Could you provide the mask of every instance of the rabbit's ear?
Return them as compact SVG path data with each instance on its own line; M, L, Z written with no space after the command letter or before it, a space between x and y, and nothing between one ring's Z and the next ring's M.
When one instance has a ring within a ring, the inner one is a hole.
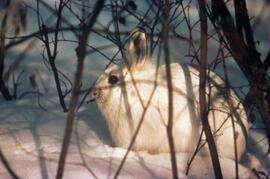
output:
M126 48L126 55L127 63L128 67L132 70L137 70L141 68L149 58L148 57L148 48L146 34L140 30L141 31L135 30L137 31L132 32L129 38L129 41Z

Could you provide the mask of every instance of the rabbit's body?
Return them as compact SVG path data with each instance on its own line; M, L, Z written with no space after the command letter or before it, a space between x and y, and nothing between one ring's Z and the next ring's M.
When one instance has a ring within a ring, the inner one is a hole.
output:
M127 148L129 145L141 120L144 120L134 143L132 149L138 151L147 151L153 153L161 153L170 151L169 147L166 127L168 120L168 96L167 79L165 66L157 67L146 59L147 62L142 65L138 69L125 66L120 66L114 65L109 68L99 77L94 88L94 92L96 97L96 102L98 106L105 118L113 140L116 146ZM193 152L197 146L202 128L199 112L199 73L196 69L175 63L170 65L173 88L173 133L175 148L175 152ZM207 93L211 92L210 103L210 110L208 118L215 140L218 152L220 156L235 159L235 153L232 118L234 122L238 158L240 158L245 150L248 124L244 109L233 91L228 89L224 89L224 83L215 73L210 73L210 80L207 85L212 86L210 91L207 87ZM230 98L234 107L232 109L225 98L226 90L230 90Z

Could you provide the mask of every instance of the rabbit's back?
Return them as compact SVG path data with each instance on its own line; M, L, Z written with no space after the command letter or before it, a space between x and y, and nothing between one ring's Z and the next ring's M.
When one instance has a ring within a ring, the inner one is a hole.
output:
M154 148L150 151L165 152L169 152L169 146L167 140L166 127L168 120L168 95L167 80L165 66L161 66L156 73L144 71L141 74L145 73L145 80L142 75L135 79L138 90L138 97L135 101L135 95L132 99L130 104L132 113L132 118L134 129L138 126L139 121L143 118L144 122L141 129L141 135L140 132L134 149L139 150L147 150L145 148ZM206 88L207 94L211 94L209 100L210 110L208 119L217 143L217 147L221 155L226 156L230 158L234 158L234 153L232 121L233 120L236 134L238 157L244 152L246 143L246 134L248 126L245 110L237 97L233 91L225 88L224 81L214 73L210 71L210 79L207 83L211 88ZM173 118L174 124L173 131L175 138L176 152L186 152L194 150L199 140L200 133L202 129L199 112L199 72L193 68L176 64L171 64L173 91ZM140 144L144 137L150 140ZM226 90L230 90L230 96L226 97ZM229 105L228 98L232 101L232 106ZM133 95L136 93L134 89ZM145 115L143 110L146 110ZM204 136L202 140L206 138Z

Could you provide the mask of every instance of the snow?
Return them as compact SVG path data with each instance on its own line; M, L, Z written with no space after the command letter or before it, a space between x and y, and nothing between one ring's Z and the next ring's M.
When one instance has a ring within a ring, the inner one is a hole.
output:
M16 101L1 103L0 106L1 110L0 115L1 122L0 129L0 146L9 163L20 178L54 178L55 176L64 133L66 114L58 110L43 111L31 98ZM96 126L92 125L97 121L91 121L93 116L89 115L89 106L83 106L78 113L70 145L69 152L66 164L64 178L94 178L92 172L99 178L112 178L114 175L126 151L125 149L113 147L107 134L105 125L100 121ZM160 154L154 155L143 152L130 152L127 160L120 174L120 178L171 178L171 167L169 154ZM210 158L206 156L196 156L191 166L188 176L185 175L187 164L190 158L190 154L180 153L177 156L178 171L181 178L205 178L214 177L214 175ZM255 177L251 169L255 168L259 171L269 171L269 161L249 153L245 157L243 165L239 165L239 173L242 178L246 178ZM235 163L233 160L222 158L221 162L224 178L235 178ZM0 168L0 178L12 178L1 163ZM97 131L102 131L103 135L98 135ZM264 161L267 165L263 167Z
M9 164L19 177L24 179L55 178L59 156L60 155L67 114L63 113L59 104L51 72L43 63L41 55L43 49L40 43L33 48L26 61L25 59L20 66L24 71L22 79L25 83L21 84L18 89L20 95L27 91L36 91L38 90L44 94L38 98L36 94L27 94L23 98L8 102L0 97L0 147ZM86 104L84 103L77 113L65 168L64 178L68 179L81 178L113 178L123 157L127 151L124 149L115 147L113 145L105 122L94 103ZM145 152L132 152L131 150L120 174L120 178L171 178L171 163L169 154L149 154ZM239 176L242 178L255 178L252 168L270 175L270 163L269 156L265 155L267 143L264 133L259 130L251 129L247 152L239 164ZM178 173L180 178L214 178L214 175L210 157L206 156L196 156L192 164L188 175L185 174L187 165L190 158L190 154L180 152L177 156ZM86 66L83 81L83 89L87 89L96 78L100 74L107 62L106 60L95 60L101 57L96 54L90 54L85 62ZM61 70L72 80L76 62L74 52L75 46L61 44L57 65L61 66ZM235 178L235 162L229 159L221 158L220 160L223 174L225 178ZM14 48L9 51L7 55L11 60L7 62L7 67L11 62L12 58L23 50L27 43L18 47ZM0 166L0 178L7 179L12 178L1 161ZM29 82L29 76L34 74L38 84L38 88L33 88ZM29 31L35 31L34 20L30 18L30 24ZM106 50L107 55L114 54L115 50ZM97 37L94 37L96 42L104 42ZM32 0L25 1L30 3L34 6ZM19 70L15 72L16 76L21 72ZM50 0L51 5L54 6L54 1ZM33 15L32 11L27 12L29 13Z
M57 165L62 143L66 115L61 112L47 112L34 105L29 105L29 100L22 100L20 101L11 102L8 104L1 103L1 115L0 142L2 151L12 167L21 178L42 178L46 176L53 179L56 173ZM85 121L89 120L86 115L79 116L85 109L78 113L79 118L74 126L74 131L70 145L68 157L66 165L64 178L93 178L90 170L99 178L112 178L114 175L126 151L125 149L112 147L111 145L101 140L91 127ZM171 170L169 154L163 154L153 155L143 152L131 152L120 175L121 177L162 178L166 178L171 177ZM199 157L198 155L192 165L188 176L185 175L186 165L189 159L189 154L180 154L177 154L179 174L181 178L193 177L191 178L205 178L214 177L213 171L209 157ZM232 178L235 176L234 165L234 161L227 159L222 159L221 164L225 177ZM247 178L253 176L251 171L240 164L240 176ZM0 167L0 178L11 178L2 165Z

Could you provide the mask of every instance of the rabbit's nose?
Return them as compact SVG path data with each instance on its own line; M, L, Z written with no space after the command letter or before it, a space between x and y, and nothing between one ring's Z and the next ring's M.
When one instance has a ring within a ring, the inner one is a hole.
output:
M93 87L91 90L90 95L91 96L90 99L85 103L89 104L88 103L96 101L96 100L98 96L98 90L97 89Z

